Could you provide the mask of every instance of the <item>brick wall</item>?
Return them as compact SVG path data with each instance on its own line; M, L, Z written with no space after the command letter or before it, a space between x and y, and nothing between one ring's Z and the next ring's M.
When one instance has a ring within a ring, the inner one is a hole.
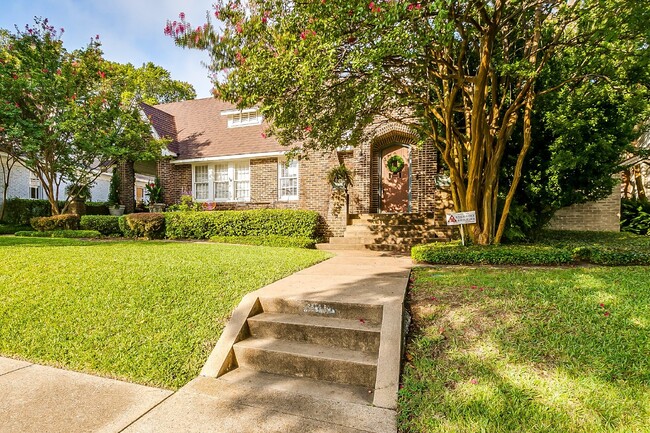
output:
M621 185L617 184L610 195L603 200L574 205L558 210L546 227L553 230L572 230L595 231L620 231L620 215Z
M157 162L157 176L160 178L163 189L163 193L164 203L168 205L179 203L182 195L191 194L192 188L192 169L191 165L173 165L169 159L165 159Z
M261 202L273 203L278 201L278 157L272 157L274 158L254 159L250 161L251 200L254 202Z
M117 170L120 178L119 193L120 202L125 206L125 213L133 213L135 209L135 180L134 161L120 161L117 165Z

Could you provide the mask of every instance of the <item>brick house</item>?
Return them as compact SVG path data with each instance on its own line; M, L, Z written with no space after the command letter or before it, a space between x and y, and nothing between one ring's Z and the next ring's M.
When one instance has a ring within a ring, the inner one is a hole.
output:
M167 204L177 203L183 195L191 195L197 202L214 202L217 209L292 208L316 210L323 216L323 235L327 237L342 237L349 222L348 215L388 213L421 215L432 225L439 225L444 219L444 210L450 206L443 182L436 186L437 179L441 179L436 150L430 145L415 147L415 137L402 127L384 125L376 129L369 140L356 148L322 153L312 152L288 163L285 156L288 149L282 146L273 138L264 136L265 123L257 109L238 110L231 104L212 98L208 98L150 106L143 104L143 111L152 123L155 135L171 138L166 157L157 163L156 170L164 188L164 199ZM354 172L353 185L349 190L349 204L346 212L345 198L335 192L327 180L327 172L342 163ZM402 169L396 174L386 170L386 162L397 154L403 163Z
M163 157L152 169L162 181L165 204L178 203L182 195L191 195L195 201L212 203L219 209L289 208L315 210L323 217L322 235L343 248L354 246L374 247L378 244L407 247L411 244L449 237L452 231L445 225L444 214L452 208L448 185L433 145L416 146L415 136L402 126L391 124L375 126L368 139L355 148L321 153L313 151L287 163L286 149L272 137L266 137L264 120L256 108L238 110L231 104L212 98L207 98L151 106L143 105L143 111L150 120L154 136L172 139ZM550 224L552 228L569 229L618 230L619 205L613 193L609 199L563 209ZM354 177L347 198L334 190L327 180L327 172L342 163L352 170ZM397 174L388 170L388 161L396 156L404 163ZM134 170L132 162L129 166L120 168L129 177ZM590 213L593 224L585 224L585 213ZM394 230L386 232L386 226L393 226Z

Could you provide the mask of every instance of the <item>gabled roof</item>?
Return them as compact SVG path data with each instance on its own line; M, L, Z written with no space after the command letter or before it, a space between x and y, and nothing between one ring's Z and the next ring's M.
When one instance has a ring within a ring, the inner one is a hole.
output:
M179 161L206 158L269 153L287 150L271 137L264 139L263 134L266 124L242 127L228 128L228 116L221 113L230 110L236 110L235 106L229 103L212 98L205 98L157 105L153 107L143 108L159 135L173 138L174 142L169 146L169 150L177 154Z
M164 138L168 138L173 141L167 146L171 152L177 153L176 149L177 145L177 134L175 120L172 115L147 104L141 103L141 108L159 137Z

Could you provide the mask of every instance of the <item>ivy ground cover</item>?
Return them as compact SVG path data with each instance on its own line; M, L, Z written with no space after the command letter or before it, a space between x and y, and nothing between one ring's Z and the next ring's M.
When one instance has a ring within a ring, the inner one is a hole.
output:
M326 258L326 253L313 250L199 243L115 241L93 242L80 240L0 237L0 355L172 389L180 387L196 376L219 337L233 309L245 294Z
M409 298L413 320L407 348L399 406L400 431L407 432L646 432L650 429L650 294L647 267L590 267L551 269L514 267L502 268L431 267L414 269Z

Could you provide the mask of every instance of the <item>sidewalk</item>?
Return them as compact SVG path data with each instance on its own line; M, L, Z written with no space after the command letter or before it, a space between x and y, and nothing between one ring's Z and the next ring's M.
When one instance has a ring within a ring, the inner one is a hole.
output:
M229 383L213 377L200 376L175 393L117 381L0 358L0 432L82 432L217 432L221 433L276 432L289 433L293 432L350 433L360 432L387 433L396 431L395 397L399 372L399 343L380 348L383 358L390 361L379 365L385 386L377 389L373 406L340 401L332 397L294 392L286 386L265 386L259 383L247 385ZM351 252L342 254L260 289L256 295L293 297L310 300L383 304L385 313L395 316L389 332L393 341L401 336L401 308L412 263L410 259L401 257L385 257L375 253Z

